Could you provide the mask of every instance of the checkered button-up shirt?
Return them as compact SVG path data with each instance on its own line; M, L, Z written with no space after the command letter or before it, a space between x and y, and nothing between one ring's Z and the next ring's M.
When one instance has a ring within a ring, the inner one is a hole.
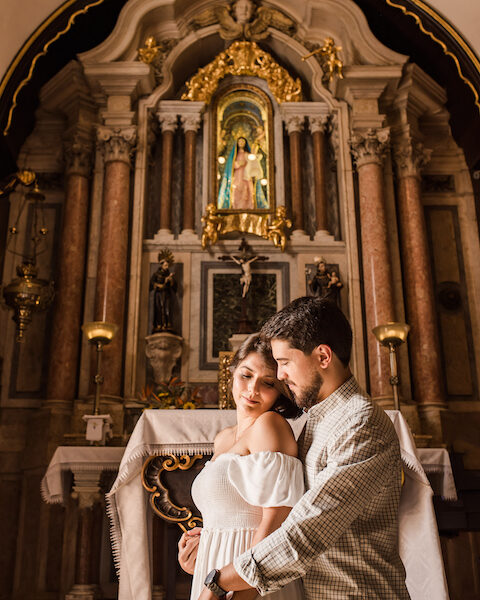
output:
M399 444L393 425L385 412L362 393L355 379L351 377L326 399L309 410L306 424L299 441L299 455L305 467L306 492L295 506L281 527L254 547L235 559L234 566L241 577L263 595L280 588L293 579L303 577L306 600L344 600L349 599L378 600L409 600L405 582L405 571L398 553L398 508L401 485L401 464Z

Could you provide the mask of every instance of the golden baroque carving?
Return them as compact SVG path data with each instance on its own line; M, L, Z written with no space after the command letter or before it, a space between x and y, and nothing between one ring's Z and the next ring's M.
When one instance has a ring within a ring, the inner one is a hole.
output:
M208 8L193 18L192 25L195 30L218 23L220 27L219 34L222 39L229 40L241 38L252 41L258 41L266 38L270 35L268 28L272 27L288 35L292 36L296 33L297 27L296 23L288 16L275 8L262 6L258 7L250 0L238 0L229 6L223 5Z
M332 81L335 76L337 76L341 79L343 79L343 62L338 57L338 52L343 48L340 46L336 46L333 38L328 37L324 41L324 45L315 49L306 56L302 57L302 62L314 55L316 55L320 63L323 72L322 81L324 83L328 83Z
M162 480L162 474L164 471L171 472L179 469L183 471L189 470L197 460L203 459L203 454L196 454L192 456L184 454L178 457L173 454L168 454L165 456L151 456L145 462L142 469L141 478L143 487L150 493L150 505L154 512L163 519L170 522L178 524L181 529L185 532L187 531L186 525L190 529L202 524L201 516L194 515L191 509L185 506L181 507L173 503L170 497L168 489Z
M285 206L278 206L275 215L267 226L266 234L263 237L272 241L275 247L280 247L281 251L284 252L286 244L286 229L290 229L292 226L291 220L287 218Z
M300 78L294 80L287 71L276 62L271 55L261 49L255 42L236 41L228 49L218 55L211 63L199 69L195 75L187 82L187 92L183 94L182 100L199 101L209 103L221 79L228 75L245 76L255 76L266 80L273 95L278 103L301 101L302 97Z
M218 213L214 203L209 203L206 207L206 214L200 218L203 224L202 238L201 242L203 250L217 243L219 235L237 231L244 233L250 233L271 241L275 247L279 247L283 253L285 249L286 243L286 230L292 227L292 221L287 218L285 206L280 206L276 208L275 215L267 214L260 215L253 213Z
M138 48L138 59L153 68L156 82L158 86L163 80L162 70L163 64L170 51L175 47L179 40L174 38L164 39L157 43L157 42L154 36L150 36L146 38L143 47Z
M235 408L235 402L234 402L231 390L231 376L230 367L234 354L234 352L229 351L219 352L218 383L218 407L222 410Z

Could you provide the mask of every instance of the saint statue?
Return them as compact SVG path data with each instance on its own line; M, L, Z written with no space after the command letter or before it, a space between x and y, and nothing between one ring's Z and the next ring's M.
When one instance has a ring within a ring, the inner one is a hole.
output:
M268 208L268 202L261 184L264 174L258 156L251 152L247 139L239 136L229 153L221 179L218 196L217 205L219 210L226 209L241 210L264 209Z
M315 257L314 261L317 265L315 273L312 275L311 269L307 268L306 271L308 287L312 295L328 299L338 304L340 291L343 286L336 270L328 271L326 262L324 258Z
M154 307L153 328L152 333L156 333L166 331L173 331L172 318L172 306L177 288L177 284L173 273L169 270L174 261L174 257L172 253L168 248L163 248L158 255L159 267L151 277L149 289L153 290L154 298Z

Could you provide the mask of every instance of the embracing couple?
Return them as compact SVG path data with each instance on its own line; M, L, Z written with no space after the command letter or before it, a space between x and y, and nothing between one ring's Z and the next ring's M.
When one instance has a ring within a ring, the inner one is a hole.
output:
M237 424L220 432L215 439L214 454L192 485L192 497L203 515L204 527L184 534L179 543L179 561L184 570L193 574L191 600L216 600L233 591L235 600L247 600L273 592L270 599L309 600L359 599L368 600L408 600L404 568L398 553L398 509L401 487L401 462L398 438L389 417L361 391L349 368L352 340L351 327L340 309L329 301L311 297L297 299L268 320L259 334L249 337L234 355L232 392L237 408ZM306 423L297 443L286 419L298 417L302 410L307 413Z

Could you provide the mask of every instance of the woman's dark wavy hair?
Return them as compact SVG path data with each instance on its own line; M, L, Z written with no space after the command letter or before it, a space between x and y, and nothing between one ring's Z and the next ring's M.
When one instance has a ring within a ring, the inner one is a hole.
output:
M247 358L251 353L259 354L266 364L276 372L277 364L273 357L270 345L268 342L260 338L259 334L251 334L240 346L233 357L230 367L232 374L241 362ZM279 392L279 396L271 409L286 418L296 419L302 414L302 410L296 405L286 385L282 382L277 380L276 388Z

